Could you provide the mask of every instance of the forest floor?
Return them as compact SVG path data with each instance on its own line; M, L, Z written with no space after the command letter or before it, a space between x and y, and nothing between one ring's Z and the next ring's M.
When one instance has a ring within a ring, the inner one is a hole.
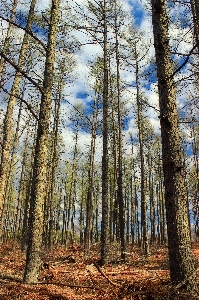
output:
M25 262L25 253L21 252L19 244L15 242L8 242L0 246L0 300L13 300L17 299L24 300L78 300L82 299L91 300L95 299L100 300L117 300L121 299L125 300L129 299L136 300L153 300L171 299L190 300L199 298L194 298L181 289L172 288L169 278L168 263L168 256L166 246L154 246L151 250L150 255L146 258L137 247L129 247L126 254L127 260L125 264L119 263L119 248L117 244L112 245L110 251L111 255L110 259L111 263L104 267L99 267L98 263L100 250L98 244L93 245L89 257L85 258L83 250L80 246L74 245L67 248L60 246L55 248L48 253L44 251L42 256L43 260L43 266L41 270L38 284L30 285L22 283L22 279ZM199 254L199 243L193 243L193 252L198 268Z

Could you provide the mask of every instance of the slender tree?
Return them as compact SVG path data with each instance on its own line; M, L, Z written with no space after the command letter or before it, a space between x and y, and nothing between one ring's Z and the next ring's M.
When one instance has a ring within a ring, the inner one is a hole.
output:
M101 260L102 264L106 263L108 259L108 51L107 20L107 1L105 0L103 2L103 24L104 28L103 39L104 39L103 43L104 61L104 75L103 98L103 146L102 167L102 213L101 236Z
M190 0L192 12L193 17L194 31L195 38L198 50L199 50L199 1L197 0Z
M120 230L121 252L121 259L125 261L125 242L124 231L125 227L124 216L124 209L123 188L123 165L122 144L122 117L121 92L120 71L120 66L119 45L119 35L118 33L119 29L118 20L117 1L115 1L114 6L114 19L115 41L115 51L116 65L117 97L117 103L118 125L118 168L117 189L117 195L119 206L119 218Z
M13 27L13 25L11 23L14 19L17 8L18 0L14 0L13 3L11 14L9 25L6 36L3 48L3 51L6 55L7 53L9 48L11 35ZM4 58L1 57L0 62L0 80L3 80L4 70L5 66L5 62Z
M139 85L139 73L138 59L137 54L136 47L135 45L136 65L136 92L137 112L138 133L139 141L140 162L141 182L141 219L142 239L142 244L144 251L145 255L148 255L149 251L148 238L147 213L146 192L146 188L145 167L144 147L143 136L143 128L144 124L143 120L142 103L142 96L140 92Z
M49 127L52 98L52 91L54 71L56 40L58 28L60 0L52 0L48 39L47 52L45 66L43 85L43 91L41 99L39 120L37 133L35 153L34 159L33 174L31 194L30 209L29 232L29 237L26 258L26 265L24 275L24 281L28 283L33 283L37 282L41 259L40 254L42 243L42 232L41 228L43 224L44 217L43 212L44 199L46 187L46 162Z
M88 181L88 189L87 193L86 210L86 218L85 239L85 253L88 254L89 252L92 239L92 230L93 210L93 199L94 179L94 159L95 151L96 131L96 121L97 113L96 98L97 96L95 92L94 105L94 109L92 118L91 139L90 151L89 156L89 160Z
M12 145L11 140L12 142L13 113L15 104L19 91L19 86L21 78L21 74L17 71L15 77L13 84L8 104L5 118L4 122L3 135L3 141L1 158L0 171L0 232L2 226L1 221L3 217L3 212L2 207L5 200L6 202L5 196L5 192L7 176L8 169L10 158L10 152ZM26 31L25 32L19 57L18 66L20 69L24 66L26 54L27 52L30 35ZM36 0L32 0L29 11L26 29L27 31L31 28L34 16L34 11L36 3Z

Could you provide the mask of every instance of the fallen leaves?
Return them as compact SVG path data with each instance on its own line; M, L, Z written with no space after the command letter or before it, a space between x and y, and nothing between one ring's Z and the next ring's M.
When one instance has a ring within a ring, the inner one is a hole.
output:
M62 246L56 246L49 254L44 251L43 260L43 264L40 274L40 282L35 285L30 285L22 283L23 272L25 265L25 253L21 252L19 245L14 242L0 245L0 265L1 269L0 280L0 299L7 300L19 299L24 300L28 299L41 300L80 300L84 299L91 300L97 299L100 300L144 300L158 300L169 299L192 300L191 296L184 293L179 294L179 292L172 289L169 278L167 249L166 247L156 248L152 249L149 257L144 257L138 248L128 249L128 259L126 264L118 264L112 263L106 266L101 267L96 263L99 259L100 250L98 245L94 245L90 253L89 257L84 258L84 253L82 247L76 246L70 247L66 249ZM112 261L119 261L118 251L117 247L112 247ZM199 252L198 245L194 245L193 253L197 260L199 257Z

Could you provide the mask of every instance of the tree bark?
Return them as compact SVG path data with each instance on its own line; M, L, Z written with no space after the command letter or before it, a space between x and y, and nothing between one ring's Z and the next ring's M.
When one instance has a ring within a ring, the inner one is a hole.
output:
M164 0L151 0L152 8L152 18L157 70L159 96L160 114L162 145L162 152L164 179L165 191L166 216L167 220L168 243L170 267L170 272L171 282L175 285L187 279L186 286L190 293L197 289L195 278L189 276L194 272L194 267L192 255L189 228L187 202L183 163L180 148L180 139L178 127L178 117L176 105L176 97L173 76L172 63L170 58L170 54L168 30L168 19L166 11L166 5Z
M93 195L94 175L94 162L95 150L96 130L96 121L97 111L96 98L96 94L95 92L94 103L94 109L92 119L91 138L91 142L89 158L88 182L87 198L86 205L86 218L85 239L85 246L84 244L85 250L85 254L88 255L89 253L91 242L92 227L93 211Z
M193 17L194 31L195 39L197 45L198 43L197 49L198 47L198 52L199 50L199 0L190 0L192 12Z
M13 115L14 108L16 100L16 96L19 92L19 86L21 78L21 74L17 72L13 84L11 94L8 104L5 118L4 122L3 135L3 141L1 158L0 173L0 234L2 227L3 209L2 207L5 200L6 202L5 196L5 192L7 176L8 169L10 158L11 143L12 137ZM25 32L25 33L19 57L18 66L21 70L25 62L25 58L28 46L29 39L29 35ZM36 0L32 0L29 11L27 23L26 27L28 30L31 28L34 16L34 11L36 3Z
M12 31L13 28L11 23L14 19L17 7L18 1L19 0L14 0L12 9L11 14L9 25L3 48L3 53L6 54L7 54L9 47L10 43L10 39ZM0 62L0 83L3 80L4 70L5 65L5 61L3 57L1 57Z
M121 99L120 95L121 91L120 84L120 68L119 47L118 31L117 8L117 1L115 1L114 6L114 21L115 39L116 47L115 45L116 65L117 95L117 102L118 124L118 168L117 189L117 197L119 205L119 220L120 232L121 254L121 260L125 261L125 241L124 232L125 228L124 211L123 189L123 169L122 171L123 166L122 145L122 122Z
M139 73L138 75L139 70L137 54L136 50L136 46L135 45L136 63L136 91L137 111L138 135L139 139L140 164L141 168L141 219L142 245L145 255L149 254L148 234L147 217L147 204L146 199L145 168L144 152L143 135L143 117L142 110L141 97L139 87Z
M43 213L44 198L46 189L46 162L48 139L49 128L52 99L52 91L54 71L55 56L56 40L58 27L59 13L59 8L60 0L52 0L51 12L50 27L48 37L48 49L46 59L44 76L43 87L44 92L41 99L39 121L37 133L36 145L33 172L33 179L31 193L30 209L29 234L28 246L26 256L26 263L24 275L24 281L27 283L36 283L38 280L38 275L41 261L40 254L42 243L42 229L44 216Z
M104 34L104 50L103 48L104 54L104 76L103 99L103 145L102 168L102 213L101 234L101 263L104 264L107 262L108 258L108 51L107 46L108 42L107 35L107 5L106 0L104 0L103 11Z

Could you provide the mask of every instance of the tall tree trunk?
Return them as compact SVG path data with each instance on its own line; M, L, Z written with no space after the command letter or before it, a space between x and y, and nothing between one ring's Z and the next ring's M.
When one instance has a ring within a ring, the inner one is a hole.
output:
M107 262L108 258L108 51L107 46L108 42L107 35L107 2L108 1L104 0L103 7L103 13L104 35L103 34L104 41L104 76L103 99L103 145L102 168L102 213L101 234L101 263L104 264Z
M76 123L75 142L73 156L72 167L70 180L69 187L68 199L67 214L66 212L67 218L67 226L66 231L67 229L66 235L66 239L68 239L68 235L69 231L70 231L72 235L72 229L70 226L70 222L73 217L73 214L74 202L76 198L76 192L77 174L77 166L78 148L78 144L79 128L79 124L77 119Z
M194 31L195 39L197 45L198 43L197 49L198 47L198 52L199 50L199 0L190 0L192 12L193 17Z
M43 211L44 199L46 188L46 162L48 139L49 128L52 99L52 91L54 71L56 41L58 27L59 13L59 8L60 0L52 0L50 24L48 38L47 53L45 67L43 86L43 93L41 99L39 120L37 134L33 173L33 180L31 194L29 232L29 238L26 256L26 263L24 275L24 281L28 283L33 283L37 282L41 259L40 254L42 243L42 231L41 229L43 225Z
M136 86L137 92L136 96L137 104L137 117L138 129L139 145L140 155L141 175L141 220L142 240L142 246L144 250L145 255L148 255L149 251L148 236L147 215L146 191L145 182L145 166L144 157L143 136L143 117L142 110L141 97L139 87L139 76L138 72L139 72L138 62L137 53L136 54ZM136 52L136 47L135 50Z
M121 91L120 84L120 67L119 48L118 33L117 6L117 1L115 1L114 6L114 14L115 14L114 18L115 42L116 42L115 49L116 60L117 88L117 102L118 124L118 168L117 189L117 197L119 205L119 220L120 232L121 254L121 258L124 262L125 258L125 240L124 233L125 227L124 214L124 210L123 189L123 177L122 170L123 166L122 147L122 121L121 102L120 95Z
M57 94L55 99L54 116L52 133L51 138L50 156L49 158L50 162L49 167L49 177L48 182L49 186L48 189L46 203L47 201L47 216L48 214L47 224L46 229L47 227L46 238L46 244L49 250L50 249L51 249L53 233L53 229L54 221L53 223L54 215L55 202L54 197L55 190L56 176L56 170L58 162L58 152L57 148L58 138L58 129L60 117L61 97L63 89L63 79L59 79L60 81L58 87ZM62 66L59 67L62 68Z
M33 172L34 154L35 150L37 129L37 122L35 125L34 133L32 137L32 141L33 141L31 148L30 146L30 142L28 146L32 149L31 150L31 152L28 158L30 163L28 164L26 177L25 192L25 197L23 205L23 221L22 232L21 245L21 249L24 250L27 245L28 241L28 223L29 215L30 201L31 191Z
M83 213L83 205L82 200L80 206L80 210L79 214L80 214L79 220L80 234L80 245L83 245L84 241L83 240L83 220L84 222ZM83 178L82 181L83 183Z
M29 130L27 130L26 137L24 143L24 148L22 156L22 164L20 177L19 184L17 199L16 216L16 222L18 225L18 235L21 235L21 232L23 228L22 224L22 220L19 213L23 211L23 206L25 190L25 183L24 185L27 168L28 152L28 147L30 146L28 142L29 142L28 140ZM27 178L26 179L27 181ZM25 219L25 216L24 217Z
M5 118L4 122L3 135L3 141L1 158L0 173L0 231L1 233L2 226L1 221L3 217L2 212L3 214L2 207L5 200L6 202L5 195L5 191L7 176L7 174L10 158L11 143L12 137L13 115L16 98L19 92L19 86L21 78L21 74L17 72L14 80L8 104ZM22 68L25 62L26 53L28 48L29 36L25 30L24 37L19 57L18 66L20 68ZM33 22L35 5L36 5L36 0L32 0L29 11L26 29L30 31Z
M181 283L187 279L186 286L190 293L197 289L196 281L193 275L191 278L190 276L194 271L194 265L192 256L187 206L187 202L183 163L180 148L180 140L178 126L178 117L176 103L175 85L174 85L172 65L170 54L168 28L168 19L166 11L166 5L164 0L151 0L152 8L152 19L154 38L154 42L156 57L158 84L159 95L160 115L162 146L162 152L165 192L165 198L167 223L168 241L170 268L170 274L171 280L174 285Z
M113 166L113 174L110 179L110 211L109 228L110 242L112 242L116 239L117 240L119 239L118 212L118 200L117 191L116 186L117 188L118 168L118 147L117 138L118 140L117 132L117 128L115 118L115 113L116 109L115 105L114 100L112 77L110 75L109 77L111 104L111 118L112 144ZM109 69L111 68L110 59L110 55L109 58Z
M3 48L3 53L6 54L7 54L9 47L10 43L10 39L12 31L13 25L10 23L9 24L9 25ZM14 0L12 5L13 5L10 18L10 22L14 22L14 19L17 7L18 1L19 0ZM3 57L1 57L0 62L0 83L3 80L5 61Z
M21 134L20 131L20 127L21 119L23 108L23 103L21 100L20 102L17 121L14 137L12 140L12 145L10 151L10 159L9 163L7 167L7 171L6 178L4 193L4 198L7 199L9 191L12 185L12 177L14 164L16 163L16 151L18 144L20 136L21 135L23 134L24 129L28 127L29 126L30 118L29 121L25 125L21 131ZM26 84L24 81L24 84L22 94L22 99L24 97L24 93L26 88ZM2 217L4 213L3 211L2 215Z
M155 209L154 192L154 175L152 171L152 163L153 159L151 155L150 154L148 160L149 178L149 187L148 185L149 193L150 211L150 224L151 228L150 232L151 236L150 237L150 244L154 244L155 240Z
M89 253L91 242L92 225L93 213L93 195L94 175L94 160L95 150L96 130L96 116L97 112L96 99L96 95L95 93L94 106L94 110L92 120L91 139L91 144L89 161L88 180L88 189L87 193L86 210L86 219L85 238L85 252L86 256Z

